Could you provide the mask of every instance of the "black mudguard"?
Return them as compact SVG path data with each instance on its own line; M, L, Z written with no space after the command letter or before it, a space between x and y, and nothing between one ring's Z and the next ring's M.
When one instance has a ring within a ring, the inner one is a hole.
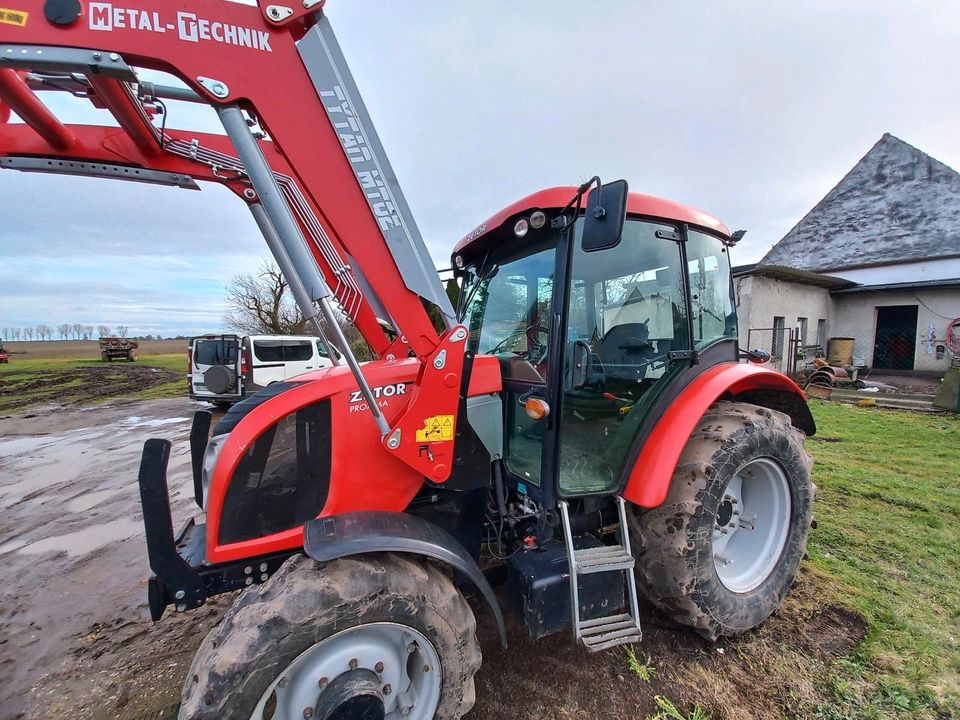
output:
M419 555L435 559L450 565L471 580L486 600L497 622L502 647L507 648L506 630L502 612L492 589L476 562L457 540L443 529L423 518L403 513L383 511L357 511L312 520L304 525L304 552L317 562L327 562L343 557L378 552L393 552Z
M138 480L140 491L149 563L154 573L148 581L148 599L152 618L155 622L161 618L167 605L174 604L179 612L202 606L209 597L266 581L295 550L218 564L208 564L205 555L206 526L190 519L175 537L173 530L166 473L171 447L169 440L149 439L144 446Z
M200 410L194 414L190 437L191 461L196 504L202 509L204 502L202 484L202 475L203 459L208 441L212 417L212 412Z

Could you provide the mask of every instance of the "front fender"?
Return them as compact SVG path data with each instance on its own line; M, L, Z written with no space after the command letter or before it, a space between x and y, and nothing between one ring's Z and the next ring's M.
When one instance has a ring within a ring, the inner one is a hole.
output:
M507 647L505 623L493 590L476 562L457 540L443 529L425 519L405 513L384 511L355 511L314 519L304 525L304 552L318 562L327 562L346 556L380 552L394 552L425 556L448 564L468 577L480 591L487 602L497 622L502 647Z
M784 411L791 415L792 423L810 436L815 432L815 424L806 402L806 397L798 385L781 373L757 365L737 363L722 363L711 368L696 377L677 397L663 414L647 438L630 473L623 496L640 507L656 507L665 500L676 465L691 434L708 408L719 399L725 398L758 404Z

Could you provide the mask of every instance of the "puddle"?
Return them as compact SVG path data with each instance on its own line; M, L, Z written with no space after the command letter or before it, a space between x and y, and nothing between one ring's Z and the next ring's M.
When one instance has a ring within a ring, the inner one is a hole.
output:
M133 426L139 428L154 428L179 423L189 423L191 418L185 417L163 418L146 418L139 416L131 416L121 421L121 425L129 427Z
M109 498L118 494L118 490L108 490L89 492L71 500L67 504L67 508L69 512L84 512L98 505Z
M30 542L26 540L13 540L0 545L0 555L17 550L27 545Z
M25 479L9 485L0 485L0 508L6 509L19 502L32 493L58 484L63 481L59 478L55 479L40 474L34 477Z
M36 451L56 442L57 436L42 435L44 436L26 436L5 440L0 440L0 458L7 457L11 457Z
M142 531L143 527L142 521L125 518L121 518L107 523L91 526L75 532L43 539L23 546L19 549L26 554L39 554L47 552L66 552L69 557L78 557L89 553L99 548L130 537Z

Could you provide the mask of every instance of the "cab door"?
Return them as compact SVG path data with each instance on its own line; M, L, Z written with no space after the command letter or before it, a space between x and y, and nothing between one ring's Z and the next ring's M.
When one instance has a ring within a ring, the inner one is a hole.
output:
M625 224L620 242L612 247L591 251L582 248L579 227L568 248L571 255L564 344L562 384L558 378L560 402L555 461L559 497L615 491L623 462L652 401L681 372L690 366L690 335L685 288L686 278L677 228L667 224L630 219Z
M550 381L559 420L554 448L544 446L544 467L553 468L559 498L617 491L642 426L671 390L690 381L707 362L736 361L737 327L727 248L722 239L694 229L651 220L626 219L619 243L596 250L584 249L579 230L565 248L570 253L568 297L559 314L565 324L563 375Z

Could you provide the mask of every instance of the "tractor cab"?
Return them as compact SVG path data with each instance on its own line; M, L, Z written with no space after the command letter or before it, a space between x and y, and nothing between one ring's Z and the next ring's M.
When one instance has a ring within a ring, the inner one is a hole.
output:
M555 499L622 492L651 418L660 416L663 402L711 365L738 360L736 320L728 248L733 244L729 230L715 218L676 203L626 191L623 181L603 187L605 212L620 212L622 227L612 217L598 230L592 209L564 208L577 193L577 188L556 188L533 194L497 214L464 239L453 252L454 265L464 280L459 317L470 330L469 348L477 353L498 356L503 381L505 466L512 488L549 507Z

